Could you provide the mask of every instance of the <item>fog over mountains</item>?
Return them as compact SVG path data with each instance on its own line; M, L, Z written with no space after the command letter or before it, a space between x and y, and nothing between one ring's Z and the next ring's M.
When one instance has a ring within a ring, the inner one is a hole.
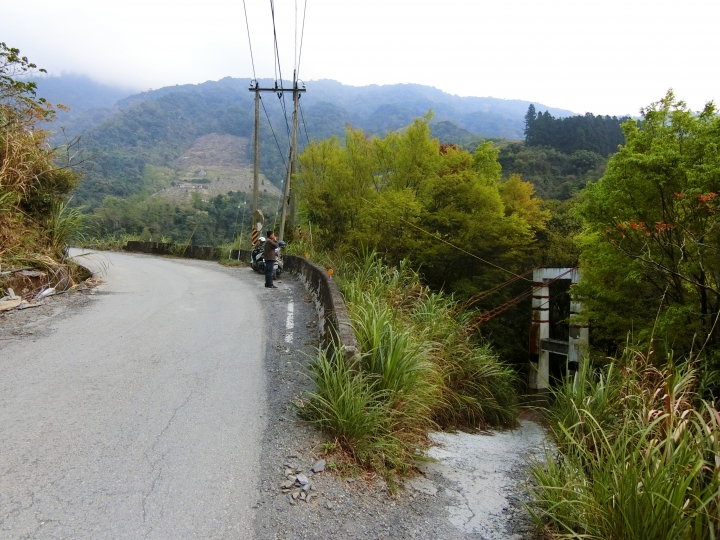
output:
M249 91L251 79L226 78L195 85L179 85L141 92L101 85L85 77L66 75L37 79L38 94L54 104L61 103L71 108L70 112L59 112L57 120L50 127L57 145L79 137L79 159L84 179L73 194L74 203L96 208L108 195L124 198L137 194L159 193L190 181L211 181L205 185L212 192L222 189L246 190L249 171L252 164L252 138L254 122L254 92ZM454 142L472 149L484 138L521 139L529 101L454 96L432 87L413 84L355 87L328 80L309 81L300 101L299 142L300 152L310 140L343 135L347 125L378 135L405 127L416 118L433 111L432 134L443 142ZM285 177L292 109L292 91L281 96L266 91L262 96L260 136L260 172L270 183L268 193L281 186ZM218 155L222 148L244 149L232 167L216 160L194 168L187 168L187 153L206 147L210 155ZM538 110L546 109L556 117L571 116L572 112L536 104ZM259 80L261 87L274 87L274 80Z
M507 100L489 97L464 97L448 94L436 88L416 84L374 85L360 87L348 86L332 80L319 80L306 82L307 92L301 96L305 126L301 125L311 139L342 134L346 124L377 134L401 128L417 117L433 110L435 123L449 121L466 132L488 138L523 139L523 119L531 101ZM134 104L146 101L153 101L175 94L193 95L226 102L252 111L253 93L248 91L250 79L225 78L196 85L179 85L137 93L132 90L100 84L84 76L65 75L37 79L39 95L54 103L60 103L71 107L71 112L59 114L59 124L64 126L74 135L80 134L94 127L104 119ZM278 99L271 93L263 93L263 100L274 128L279 132L285 132L284 119ZM556 117L570 116L572 112L535 103L537 110L548 110ZM260 79L261 87L272 87L275 81ZM291 109L291 92L284 98Z

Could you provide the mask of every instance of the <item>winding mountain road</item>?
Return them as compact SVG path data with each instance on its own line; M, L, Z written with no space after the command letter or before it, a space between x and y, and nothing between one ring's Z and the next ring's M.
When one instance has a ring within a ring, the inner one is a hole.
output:
M130 254L102 253L86 259L100 270L103 281L90 305L51 322L53 331L11 342L0 349L0 538L253 538L253 498L245 495L254 490L266 420L265 337L262 299L267 293L259 276L207 262L177 260Z

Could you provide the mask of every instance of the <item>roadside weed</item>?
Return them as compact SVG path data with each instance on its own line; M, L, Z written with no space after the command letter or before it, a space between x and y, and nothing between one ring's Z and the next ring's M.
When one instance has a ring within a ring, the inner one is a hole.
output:
M716 539L720 534L720 414L713 404L699 400L694 392L698 376L690 365L676 366L670 363L662 369L652 367L640 353L629 350L623 359L596 371L586 369L579 373L574 392L572 381L554 391L554 405L548 413L558 453L549 453L531 467L536 486L533 491L535 501L529 508L539 524L558 537L576 538L661 539Z
M501 363L488 346L471 338L463 319L456 314L456 305L452 297L429 290L422 285L418 274L404 261L395 268L386 266L375 252L363 252L355 259L338 266L338 279L361 351L360 361L350 367L344 359L329 356L322 350L311 368L316 387L307 397L304 414L337 441L338 447L359 464L382 472L391 483L395 472L403 474L410 470L417 449L427 444L427 430L442 428L473 428L493 426L513 426L517 412L514 372Z

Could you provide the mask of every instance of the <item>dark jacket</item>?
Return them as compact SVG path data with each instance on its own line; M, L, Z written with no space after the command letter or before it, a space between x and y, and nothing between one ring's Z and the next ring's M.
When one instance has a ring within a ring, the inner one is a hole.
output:
M266 238L264 246L264 257L265 261L276 261L276 253L275 249L279 247L279 244L277 240L273 240L269 238Z

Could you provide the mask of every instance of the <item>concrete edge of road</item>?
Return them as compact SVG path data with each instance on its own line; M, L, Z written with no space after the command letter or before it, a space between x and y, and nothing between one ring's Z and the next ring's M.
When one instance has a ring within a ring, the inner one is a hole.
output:
M360 353L360 348L354 333L340 290L331 275L324 269L303 257L288 255L284 256L284 269L297 275L312 295L321 325L320 329L325 347L339 350L345 359L352 362L357 361ZM129 241L124 249L125 251L161 255L177 255L184 258L211 260L219 260L221 252L218 248L210 246L186 246L168 243ZM250 250L232 250L229 255L232 260L250 261Z

